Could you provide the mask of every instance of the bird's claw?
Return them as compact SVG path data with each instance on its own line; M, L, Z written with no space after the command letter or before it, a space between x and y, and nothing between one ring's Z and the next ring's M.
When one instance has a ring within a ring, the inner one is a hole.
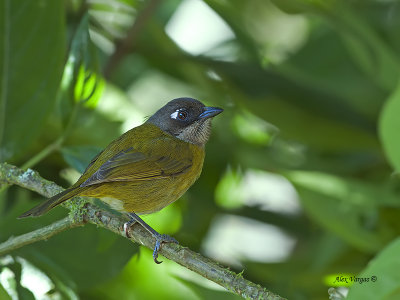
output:
M132 220L129 221L124 223L123 227L126 237L130 239L131 237L130 232L129 234L129 230L133 223L135 223L135 221L132 222Z
M157 261L159 249L160 250L163 243L174 243L178 244L178 242L176 239L165 234L160 234L156 236L155 235L156 240L155 247L153 253L153 258L154 262L158 264L162 263L162 261Z
M151 232L151 234L155 237L156 241L155 246L153 252L153 258L154 262L158 264L162 263L162 261L158 261L157 259L158 257L158 253L161 248L163 243L174 243L178 244L178 242L176 239L165 234L160 234L156 232L152 229L150 228L151 230L147 229L148 225L144 223L144 224L141 225L144 226L147 230ZM131 220L125 223L124 224L123 228L127 238L131 238L131 236L129 232L131 225L137 221L136 219L132 218Z

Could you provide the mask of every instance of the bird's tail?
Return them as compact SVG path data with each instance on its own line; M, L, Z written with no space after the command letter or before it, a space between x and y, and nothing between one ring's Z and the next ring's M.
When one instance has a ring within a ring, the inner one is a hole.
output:
M82 188L78 187L74 187L76 188L71 188L64 191L52 197L46 201L35 207L24 213L20 216L17 218L34 217L35 217L43 215L56 206L78 194L82 191Z

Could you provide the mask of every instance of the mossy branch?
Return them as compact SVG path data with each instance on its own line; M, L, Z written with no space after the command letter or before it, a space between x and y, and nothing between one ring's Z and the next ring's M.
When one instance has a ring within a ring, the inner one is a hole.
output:
M245 298L256 299L281 300L285 298L283 298L269 291L265 288L243 278L241 274L237 274L209 259L185 247L173 243L169 244L164 244L159 253L168 258L235 293ZM0 245L0 255L2 255L29 244L46 239L57 233L70 228L81 225L87 222L103 227L115 233L126 237L123 228L123 224L128 220L123 216L104 210L89 203L84 206L70 205L68 207L71 211L72 218L68 217L45 227L23 235L11 238ZM52 182L44 179L36 172L29 169L25 171L16 167L3 162L0 166L0 182L18 185L22 187L36 192L46 197L50 197L62 191L64 189ZM138 224L131 226L131 232L132 240L153 250L155 241L151 234ZM74 201L67 201L66 204Z

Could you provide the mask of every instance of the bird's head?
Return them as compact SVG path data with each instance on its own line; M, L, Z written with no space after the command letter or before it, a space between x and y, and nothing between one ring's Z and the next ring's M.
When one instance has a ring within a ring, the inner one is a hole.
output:
M178 98L169 102L148 119L147 122L155 125L165 132L186 142L202 146L208 141L211 133L211 122L212 118L221 113L223 109L216 107L208 107L199 101L191 98Z

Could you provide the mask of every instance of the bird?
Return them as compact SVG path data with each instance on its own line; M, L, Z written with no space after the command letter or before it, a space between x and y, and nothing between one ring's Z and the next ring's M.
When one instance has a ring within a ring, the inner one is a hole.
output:
M192 98L184 97L171 100L157 111L142 124L129 130L113 141L91 161L76 183L69 188L26 212L18 218L41 216L58 205L76 196L84 196L98 198L108 204L111 208L126 214L130 220L123 225L126 236L130 239L129 229L136 222L142 225L156 240L153 252L153 259L158 265L158 253L163 243L178 243L174 238L157 232L139 217L139 215L155 213L180 198L199 177L201 173L205 156L205 146L211 134L211 120L224 110L218 107L208 107L198 100Z

